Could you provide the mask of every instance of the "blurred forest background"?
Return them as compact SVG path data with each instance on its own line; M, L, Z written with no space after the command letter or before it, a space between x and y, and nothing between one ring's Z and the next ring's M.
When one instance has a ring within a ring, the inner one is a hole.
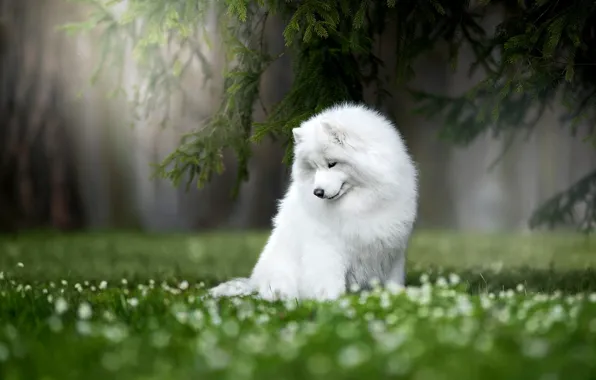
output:
M86 6L61 0L0 0L0 125L0 231L44 228L71 229L140 229L148 231L197 231L209 229L268 229L276 207L276 199L282 196L288 179L287 168L281 164L283 149L279 143L267 140L255 147L250 164L250 180L242 186L239 197L233 201L230 195L236 177L232 156L227 162L226 171L201 190L176 188L167 180L151 178L152 164L160 161L177 146L181 134L196 127L214 110L222 93L223 81L216 71L205 81L207 74L198 67L185 73L184 86L192 98L181 99L173 108L173 127L163 128L140 122L131 127L125 120L130 108L124 99L107 96L118 76L108 71L93 87L89 82L99 57L97 32L72 36L56 30L57 25L84 18ZM419 167L421 192L418 228L443 228L470 231L528 230L528 219L534 209L552 195L565 189L596 167L596 150L560 127L556 108L546 112L535 132L526 139L520 139L498 165L489 170L491 164L503 151L504 141L487 135L465 148L457 148L437 138L437 122L412 114L412 103L403 89L394 87L382 110L392 113ZM450 94L461 94L479 79L467 75L471 52L461 51L456 72L449 65L446 50L440 46L417 63L415 87ZM292 71L287 59L281 58L267 71L262 82L262 94L265 108L280 100L292 81ZM283 24L271 16L267 26L267 43L274 49L283 47ZM393 34L390 30L377 43L377 53L389 62L395 59L391 49ZM216 67L225 57L216 42L205 58ZM125 86L138 74L133 59L128 57L124 78ZM486 20L488 29L497 24L502 15L496 8L493 19Z

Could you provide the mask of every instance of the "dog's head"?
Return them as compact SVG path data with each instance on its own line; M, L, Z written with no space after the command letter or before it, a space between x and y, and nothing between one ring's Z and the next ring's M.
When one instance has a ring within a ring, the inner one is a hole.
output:
M326 120L318 121L293 129L293 133L295 148L295 156L294 171L297 180L304 184L309 184L311 194L323 200L330 201L338 200L354 186L352 179L353 169L350 157L350 151L354 149L350 142L350 136L336 123Z
M294 145L294 161L292 169L292 180L299 188L299 193L310 201L326 203L330 205L341 205L341 209L354 214L397 201L415 204L417 193L417 173L401 137L392 123L378 112L361 105L346 103L331 107L305 121L297 128L293 129Z

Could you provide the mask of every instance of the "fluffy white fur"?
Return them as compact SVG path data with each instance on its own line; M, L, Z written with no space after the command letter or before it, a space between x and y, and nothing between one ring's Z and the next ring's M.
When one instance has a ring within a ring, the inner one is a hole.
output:
M374 278L383 285L394 284L403 287L405 280L406 247L417 215L417 172L401 137L392 123L379 113L362 105L342 104L327 109L309 119L293 131L295 145L291 181L285 197L280 201L277 215L273 219L273 230L249 278L237 278L211 289L212 296L233 296L254 293L267 300L294 298L303 299L331 300L343 295L353 284L365 289Z

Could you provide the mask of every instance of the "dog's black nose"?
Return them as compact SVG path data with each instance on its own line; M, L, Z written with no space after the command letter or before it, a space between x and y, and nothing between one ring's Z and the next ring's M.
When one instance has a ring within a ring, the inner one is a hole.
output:
M314 193L314 195L320 198L323 198L324 196L324 190L320 188L316 188L313 193Z

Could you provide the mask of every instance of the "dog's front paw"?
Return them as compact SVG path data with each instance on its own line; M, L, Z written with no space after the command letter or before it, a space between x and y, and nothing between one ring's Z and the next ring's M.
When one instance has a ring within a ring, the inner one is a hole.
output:
M255 288L257 289L258 297L265 300L270 301L293 299L298 298L299 296L296 284L287 279L279 277L271 280L258 282Z
M304 297L318 301L331 301L335 300L339 298L344 294L346 290L345 282L338 278L334 280L334 279L329 277L324 280L316 282L317 283L304 284L303 288Z
M390 281L385 284L385 288L389 293L393 294L397 294L401 293L405 291L405 286L402 284L398 282L394 281Z
M312 298L318 301L332 301L336 300L340 297L345 293L345 289L337 287L331 287L327 288L321 288L314 290Z
M221 297L227 297L244 296L252 294L255 290L252 286L248 278L236 278L221 284L209 290L209 295L216 298Z
M346 291L346 285L343 273L337 271L334 273L331 269L325 273L310 272L307 276L303 276L300 290L302 298L318 301L332 301L341 297Z

